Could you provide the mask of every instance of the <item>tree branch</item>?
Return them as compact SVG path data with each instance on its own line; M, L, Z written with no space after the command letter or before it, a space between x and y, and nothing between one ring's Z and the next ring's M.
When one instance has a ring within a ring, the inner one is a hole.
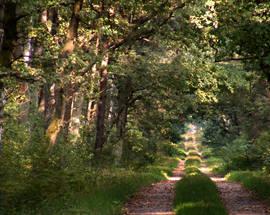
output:
M261 58L257 56L258 57L253 56L255 57L246 57L232 58L228 58L217 60L215 60L216 63L225 62L235 61L239 61L254 60Z
M40 81L41 81L43 80L39 77L32 76L28 75L29 76L23 76L20 74L16 72L12 71L6 71L8 72L0 73L0 81L1 79L10 78L14 78L19 81L27 82L32 83Z
M110 45L108 49L113 50L117 49L127 43L144 39L152 35L156 32L156 29L154 28L148 29L150 28L146 28L142 30L138 27L142 27L147 21L153 21L153 25L155 25L159 27L159 28L166 24L172 17L175 11L184 7L185 7L186 4L184 3L182 4L177 6L172 9L171 10L168 16L163 18L161 21L159 17L156 17L156 12L153 14L145 18L142 23L135 25L128 35L117 42Z

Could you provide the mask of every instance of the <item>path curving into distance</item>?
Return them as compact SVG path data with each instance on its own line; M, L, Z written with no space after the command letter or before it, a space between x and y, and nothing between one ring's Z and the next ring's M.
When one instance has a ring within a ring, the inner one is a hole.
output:
M184 161L179 161L178 167L174 170L173 175L166 180L156 183L144 188L140 191L125 205L123 215L174 215L173 208L173 201L175 192L174 187L177 181L180 180L183 175L184 167Z

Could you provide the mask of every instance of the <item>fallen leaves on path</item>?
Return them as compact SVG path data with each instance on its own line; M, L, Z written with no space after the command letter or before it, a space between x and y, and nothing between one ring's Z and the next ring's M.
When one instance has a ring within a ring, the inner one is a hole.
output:
M254 196L252 192L244 188L241 184L233 182L221 181L217 182L216 183L218 188L222 199L229 213L229 215L269 215L270 213L270 208L263 203L263 202L259 200Z

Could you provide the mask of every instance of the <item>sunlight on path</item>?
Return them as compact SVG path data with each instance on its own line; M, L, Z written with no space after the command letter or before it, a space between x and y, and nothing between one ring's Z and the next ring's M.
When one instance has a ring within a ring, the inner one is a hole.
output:
M153 184L150 186L143 189L132 198L125 206L123 215L176 215L173 211L174 187L177 181L181 179L183 173L184 167L184 162L179 160L179 165L174 171L172 177L168 177L168 180L162 181L158 183Z
M181 177L168 177L168 180L171 181L177 181L181 179Z
M270 213L270 208L265 204L254 197L253 193L250 191L246 189L239 183L233 182L229 182L223 177L217 176L212 173L211 174L211 169L206 166L206 164L203 164L200 170L211 178L216 184L219 190L220 195L229 213L229 215L269 215Z
M130 213L130 215L175 215L175 213L173 212L155 212L151 213L145 212L141 212L143 213Z

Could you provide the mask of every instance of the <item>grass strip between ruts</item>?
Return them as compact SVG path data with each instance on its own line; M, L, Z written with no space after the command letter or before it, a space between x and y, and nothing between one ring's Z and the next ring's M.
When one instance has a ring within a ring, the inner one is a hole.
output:
M175 192L174 207L177 215L227 215L226 210L221 200L219 195L218 190L214 182L207 176L199 171L200 162L199 153L197 157L192 148L192 156L187 157L185 164L185 175L176 185Z

